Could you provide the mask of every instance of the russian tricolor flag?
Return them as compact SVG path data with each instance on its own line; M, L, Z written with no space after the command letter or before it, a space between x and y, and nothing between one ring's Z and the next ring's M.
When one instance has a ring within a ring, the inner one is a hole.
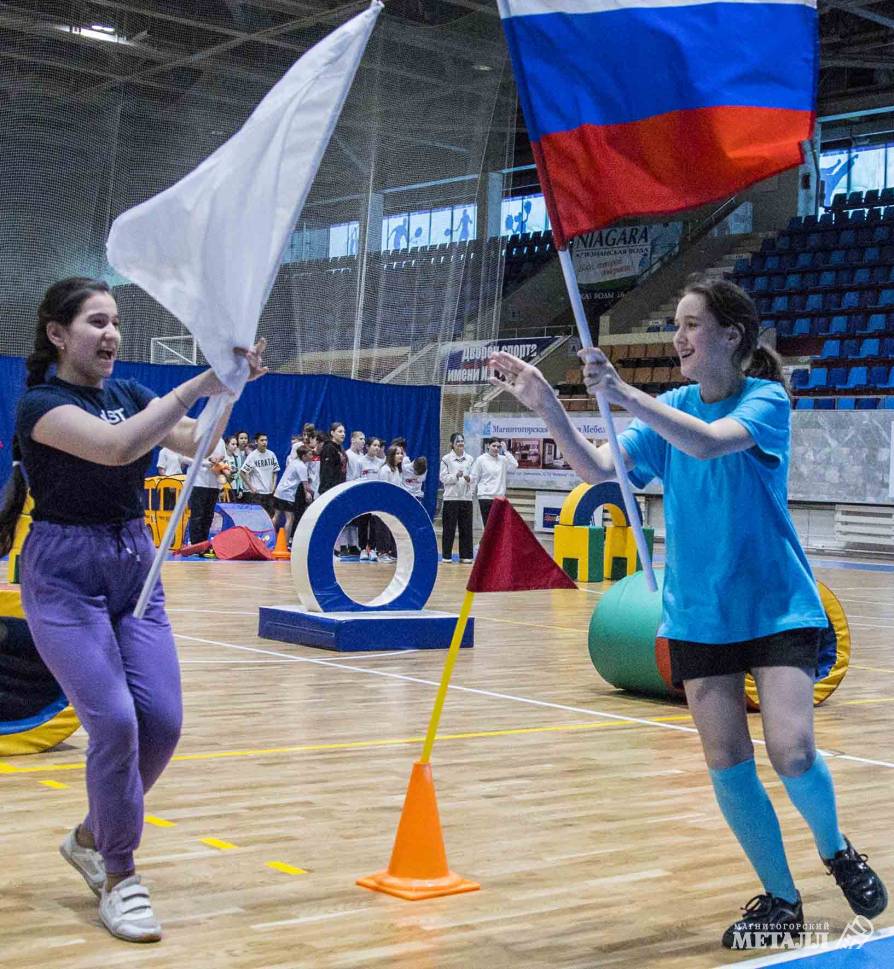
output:
M818 54L816 0L498 0L522 105L557 243L562 248L570 238L626 217L679 211L720 198L804 161L801 143L812 136Z

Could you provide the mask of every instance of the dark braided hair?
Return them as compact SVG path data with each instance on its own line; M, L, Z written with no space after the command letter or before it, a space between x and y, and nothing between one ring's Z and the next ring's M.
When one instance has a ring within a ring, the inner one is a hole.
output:
M86 277L70 277L54 283L46 292L38 308L38 318L33 352L25 360L28 373L26 382L29 387L45 382L48 367L58 361L58 351L47 335L47 326L51 321L68 328L85 300L95 293L111 293L107 282Z
M732 361L740 367L745 375L778 382L785 386L785 379L780 358L774 351L759 342L759 318L757 308L748 293L740 287L726 279L715 279L697 275L688 279L684 288L684 294L694 293L704 297L707 307L720 325L726 327L734 327L742 335Z
M38 309L38 318L33 351L26 360L27 373L26 384L30 387L43 383L50 366L58 361L58 350L48 337L47 326L51 321L68 328L80 310L85 300L95 293L111 293L108 284L103 281L85 277L70 277L57 282L46 291ZM10 552L14 541L16 524L24 506L28 491L26 478L23 472L21 449L18 440L13 438L13 465L12 474L4 490L0 511L0 559Z

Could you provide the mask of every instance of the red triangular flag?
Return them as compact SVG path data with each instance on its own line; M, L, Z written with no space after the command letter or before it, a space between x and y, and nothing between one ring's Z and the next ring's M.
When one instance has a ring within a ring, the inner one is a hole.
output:
M474 565L467 586L469 592L503 592L548 589L577 589L576 584L550 557L521 517L504 497L493 501Z

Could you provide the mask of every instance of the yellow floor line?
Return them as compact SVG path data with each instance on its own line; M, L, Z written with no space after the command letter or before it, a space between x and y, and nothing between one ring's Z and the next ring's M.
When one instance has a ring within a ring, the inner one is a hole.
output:
M881 703L890 702L894 701L894 697L876 697L878 698L873 698L849 700L838 701L835 705L859 705Z
M344 750L419 744L424 741L423 735L405 738L391 738L335 743L301 745L176 755L171 759L178 762L264 756L274 754ZM622 720L605 720L580 723L530 727L510 728L501 730L468 732L437 735L437 741L487 738L517 735L588 730L610 727L638 728L645 725ZM66 764L50 764L21 767L0 761L0 774L25 774L64 770L79 770L85 768L85 761ZM691 714L677 714L648 719L654 723L691 721Z
M52 789L57 789L59 790L66 789L70 786L64 783L52 780L44 780L39 782L45 786Z
M276 861L268 861L264 863L267 867L280 872L291 875L301 875L308 874L307 870L284 863Z
M211 837L199 839L202 843L211 847L222 851L235 850L238 846L232 843Z
M153 815L148 814L144 816L144 821L148 824L161 828L167 828L175 826L175 822Z

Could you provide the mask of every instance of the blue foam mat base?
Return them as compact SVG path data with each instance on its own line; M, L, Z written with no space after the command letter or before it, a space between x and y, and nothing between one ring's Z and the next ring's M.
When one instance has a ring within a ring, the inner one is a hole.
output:
M450 646L458 615L430 610L412 611L342 612L320 613L306 611L298 606L285 606L260 607L258 635L262 638L298 645L305 645L340 652L361 652L430 649L445 649ZM474 618L470 617L460 646L467 648L474 646Z

